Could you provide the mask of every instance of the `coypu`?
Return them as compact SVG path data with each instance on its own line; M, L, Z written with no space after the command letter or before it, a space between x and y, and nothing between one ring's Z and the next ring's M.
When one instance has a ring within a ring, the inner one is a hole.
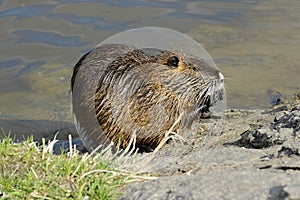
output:
M136 133L136 146L147 151L155 148L159 143L178 117L182 115L180 122L175 127L173 131L178 131L188 127L212 106L223 98L223 76L218 69L210 66L203 60L197 57L180 52L173 52L165 50L147 48L141 49L135 49L127 45L115 44L107 44L95 48L83 56L74 67L71 83L73 110L78 132L88 150L92 150L101 144L106 145L112 141L123 149L127 146L132 134Z

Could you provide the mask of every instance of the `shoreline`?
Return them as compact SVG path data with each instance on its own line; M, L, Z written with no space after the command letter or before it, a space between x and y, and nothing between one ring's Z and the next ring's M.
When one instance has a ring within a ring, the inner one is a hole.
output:
M191 148L183 145L167 150L162 150L162 153L156 159L156 163L165 163L158 168L152 171L161 176L156 180L147 181L140 183L134 183L127 185L124 190L124 194L121 199L239 199L300 199L300 193L300 97L299 93L295 99L292 98L282 99L281 103L268 110L227 110L225 125L223 133L212 148L203 149Z
M186 199L293 199L300 198L300 93L294 97L278 99L279 104L270 109L244 110L231 109L226 111L226 118L223 133L206 149L198 145L199 140L195 139L188 135L182 135L188 142L183 143L171 141L162 148L147 165L147 173L154 174L160 178L142 182L136 182L125 185L121 199L175 199L179 198ZM58 152L61 146L68 147L68 135L72 134L73 142L82 153L86 151L77 135L73 124L68 122L55 122L40 120L18 120L12 119L8 120L0 119L0 127L2 127L2 138L9 128L15 125L10 137L16 131L22 131L25 136L33 132L36 141L44 137L48 140L52 140L57 132L59 141L56 148ZM134 165L140 165L137 161Z

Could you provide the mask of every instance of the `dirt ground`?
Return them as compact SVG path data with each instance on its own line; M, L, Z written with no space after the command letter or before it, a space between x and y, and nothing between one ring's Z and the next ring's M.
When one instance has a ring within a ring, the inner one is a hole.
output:
M300 94L293 97L285 97L277 100L279 104L268 110L226 110L223 130L217 135L207 133L203 135L186 133L181 136L185 139L167 142L154 156L150 153L144 156L152 156L151 160L146 163L138 160L126 170L132 170L156 177L156 180L139 181L128 184L122 191L124 195L119 199L250 199L300 199ZM71 134L73 143L77 145L77 149L84 153L85 149L77 135L73 124L68 122L56 122L33 120L19 120L12 118L0 119L1 137L10 132L11 137L15 137L15 141L21 141L27 136L34 132L36 141L40 142L43 136L46 140L53 139L55 133L60 141L56 144L55 150L58 154L61 146L68 147L68 135Z
M209 136L206 140L211 138L214 142L208 146L201 147L192 138L188 138L188 143L171 143L166 145L155 157L150 165L149 169L160 178L142 182L136 182L128 185L124 190L124 194L120 199L241 199L300 199L300 95L292 100L287 98L279 99L278 104L274 108L267 110L227 110L224 130L217 139Z

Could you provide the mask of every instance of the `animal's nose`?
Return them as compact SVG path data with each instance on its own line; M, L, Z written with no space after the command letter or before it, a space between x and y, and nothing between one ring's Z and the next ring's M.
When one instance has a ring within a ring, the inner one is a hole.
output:
M224 77L222 73L220 71L219 73L219 78L221 83L225 82L224 81Z

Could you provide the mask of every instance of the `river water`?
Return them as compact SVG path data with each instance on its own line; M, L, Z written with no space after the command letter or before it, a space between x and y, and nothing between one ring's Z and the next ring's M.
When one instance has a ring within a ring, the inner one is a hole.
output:
M227 92L227 103L229 108L268 108L279 95L291 95L300 91L300 0L214 0L188 1L156 0L130 1L126 0L112 1L77 0L45 1L40 0L20 1L5 0L0 3L0 118L13 117L24 119L39 119L72 121L70 98L70 79L73 66L82 55L100 42L114 34L133 28L151 26L169 28L186 34L198 41L206 49L225 76L225 80Z

